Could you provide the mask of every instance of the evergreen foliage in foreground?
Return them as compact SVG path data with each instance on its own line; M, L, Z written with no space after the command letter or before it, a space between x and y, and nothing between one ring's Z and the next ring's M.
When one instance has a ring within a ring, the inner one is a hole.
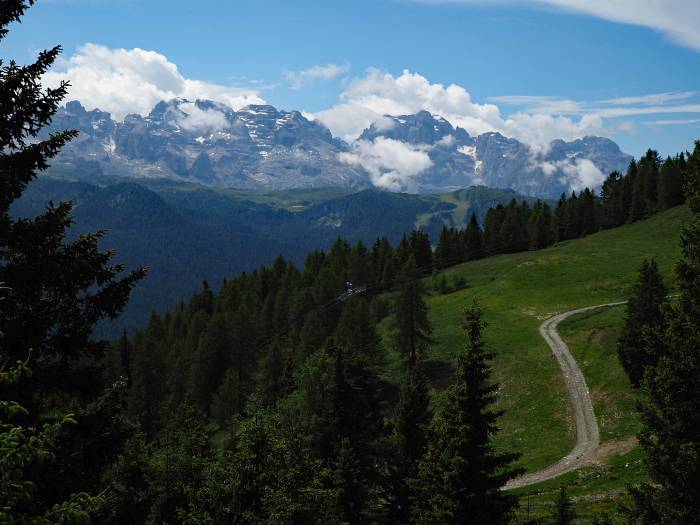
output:
M694 167L686 189L686 196L695 220L684 229L681 240L682 258L677 265L676 271L680 293L677 305L671 307L667 319L668 327L657 349L660 356L657 364L647 369L642 385L642 398L639 409L643 425L639 437L652 482L633 489L634 505L630 514L634 523L673 525L700 523L700 193L698 182L700 178L700 142L696 142L695 149L687 164Z
M653 259L649 261L645 260L640 269L639 281L633 288L627 306L627 312L622 333L618 341L617 347L619 359L633 386L638 387L642 381L646 368L656 366L661 353L662 336L667 327L666 314L668 290L658 269L657 263Z
M112 253L99 250L100 231L66 243L66 232L71 223L71 204L51 205L35 219L12 220L8 209L37 175L77 132L70 131L54 134L44 140L37 140L41 129L48 124L68 89L66 82L53 89L42 89L41 78L60 54L60 46L40 53L34 63L22 67L13 61L0 61L0 281L7 285L6 300L0 302L0 331L3 335L0 357L0 395L2 400L0 487L0 510L11 523L84 523L98 512L104 500L87 494L102 493L103 477L133 427L124 417L126 385L122 380L106 386L101 379L101 363L107 344L91 339L92 328L102 319L115 317L121 311L135 282L144 274L142 269L122 276L123 267L111 264ZM0 41L7 35L8 24L19 21L33 1L4 0L0 14ZM29 375L25 361L30 347L35 357Z
M482 312L476 305L465 310L463 327L466 335L465 349L457 358L455 383L448 388L444 406L438 411L431 424L427 451L420 464L414 491L414 522L421 524L457 524L480 523L504 524L508 522L517 504L517 499L501 490L507 481L520 473L520 469L512 468L512 463L518 458L517 454L495 452L491 440L498 431L497 420L503 414L493 408L497 398L498 385L492 382L490 363L493 355L485 350L482 338L485 323L482 319Z

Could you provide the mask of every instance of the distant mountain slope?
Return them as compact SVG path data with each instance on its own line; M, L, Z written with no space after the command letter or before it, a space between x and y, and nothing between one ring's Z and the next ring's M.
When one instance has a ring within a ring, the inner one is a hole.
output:
M41 177L30 185L11 211L16 216L31 217L41 212L49 201L71 200L74 204L75 225L72 234L100 229L108 230L102 246L116 251L116 259L131 268L144 264L150 268L149 274L137 287L123 317L109 326L109 335L113 335L123 327L132 328L141 326L152 309L162 311L173 306L180 298L190 296L206 279L216 288L223 279L271 262L280 254L300 264L309 251L330 246L339 235L353 242L361 240L369 245L379 236L387 236L393 244L417 225L424 228L435 242L443 224L463 226L473 210L482 218L489 206L518 197L513 191L472 188L445 195L413 195L374 190L353 192L316 190L240 195L216 191L200 185L186 184L161 179L132 182L113 182L100 186L84 182ZM271 204L285 201L286 207Z
M298 111L279 111L271 106L248 106L237 111L214 101L173 99L156 105L147 116L129 115L121 122L114 121L109 114L98 110L87 111L78 101L72 101L58 111L51 126L44 133L65 129L78 129L81 135L64 148L50 171L54 176L81 177L163 178L200 183L211 187L268 190L329 187L370 188L378 174L393 173L403 181L392 189L422 193L449 191L475 185L512 189L527 195L555 198L562 192L600 184L605 175L614 170L624 171L632 158L624 153L608 138L588 137L570 142L557 140L545 147L535 148L496 133L487 133L474 137L440 117L423 111L413 115L387 116L364 131L357 141L349 144L333 136L322 123L308 119ZM394 164L412 153L419 155L425 163L415 173L405 174ZM382 141L389 142L390 149L373 147Z

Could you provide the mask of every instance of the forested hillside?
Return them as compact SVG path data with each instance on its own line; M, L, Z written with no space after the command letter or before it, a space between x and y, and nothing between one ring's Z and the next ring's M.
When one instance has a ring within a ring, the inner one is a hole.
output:
M99 242L101 248L115 251L128 269L146 265L150 272L139 284L119 320L99 326L99 335L116 338L124 327L131 331L144 326L152 310L161 313L176 306L177 302L200 289L204 280L217 290L224 279L272 262L279 254L301 266L306 254L317 249L328 249L338 237L370 245L377 237L385 236L394 244L419 225L436 243L442 226L458 227L466 225L473 212L481 221L490 207L521 197L512 191L475 187L440 195L411 195L372 190L356 192L338 189L304 190L265 193L245 192L219 192L207 188L164 180L109 183L105 185L42 176L31 184L10 210L15 217L34 217L42 213L49 202L72 201L74 223L68 233L72 239L80 233L105 229L106 233Z
M479 187L432 200L373 192L336 196L295 212L261 203L220 194L204 199L197 189L158 192L133 184L99 187L79 183L65 187L73 202L50 203L30 218L10 212L23 193L30 208L42 200L25 192L77 132L41 135L70 88L65 81L46 89L40 81L61 53L55 46L24 67L13 61L0 63L0 524L123 524L444 524L573 523L582 505L593 523L696 524L700 518L700 140L691 151L663 161L651 149L623 174L611 173L599 196L589 190L563 197L555 206L513 198L489 208L482 221L466 201L477 195L500 199ZM614 486L621 508L615 517L600 511L584 477L594 468L598 488L615 480L610 469L590 467L578 479L579 500L571 501L567 485L578 472L559 482L556 500L534 515L505 483L560 458L571 447L572 434L562 376L536 330L540 322L567 308L629 299L614 351L630 384L608 383L610 368L582 360L604 432L604 446L638 429L639 448L628 487ZM247 249L241 230L267 250L280 216L292 226L290 242L298 248L306 237L332 223L334 240L328 250L312 249L300 263L284 257L226 278L218 291L207 284L163 314L153 313L144 328L110 342L95 337L95 327L118 317L148 271L140 265L128 270L102 243L104 231L77 234L70 229L76 215L87 221L98 217L126 238L144 229L152 233L134 246L165 258L184 274L201 257L221 258L223 247L203 244L212 228L236 248ZM7 0L0 11L0 41L34 2ZM369 232L391 214L400 217L385 234L367 242L342 238L343 231ZM624 407L623 396L638 398L637 419L607 417L605 409ZM414 226L433 221L444 226L434 250L428 233ZM182 253L184 235L196 237L201 253ZM413 219L409 233L403 229L405 211ZM240 224L230 226L232 205ZM619 397L600 407L605 395ZM465 227L454 221L463 211Z

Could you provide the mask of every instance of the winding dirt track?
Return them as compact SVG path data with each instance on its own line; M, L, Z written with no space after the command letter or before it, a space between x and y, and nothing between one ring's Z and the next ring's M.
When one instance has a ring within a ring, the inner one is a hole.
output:
M554 478L574 470L590 462L593 458L596 450L600 443L599 430L592 403L584 377L578 365L570 352L568 347L557 332L558 323L571 316L595 309L625 304L625 301L586 307L568 311L554 316L544 321L539 328L540 333L550 347L558 361L566 382L569 400L575 421L576 429L576 443L574 448L562 459L538 471L528 473L507 483L505 489L513 489L530 485Z

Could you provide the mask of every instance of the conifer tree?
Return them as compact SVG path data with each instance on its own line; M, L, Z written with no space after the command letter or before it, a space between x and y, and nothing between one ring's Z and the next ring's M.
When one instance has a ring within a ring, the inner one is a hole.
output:
M411 250L416 262L416 266L423 275L429 274L432 270L433 264L433 256L430 241L427 233L421 230L414 230L411 235L410 242Z
M600 226L605 229L615 227L625 223L628 215L625 209L624 186L623 176L619 172L615 171L608 175L602 186L600 194L602 207L600 221Z
M434 263L436 269L444 269L450 265L454 257L453 235L450 229L445 225L443 225L434 254Z
M466 228L465 237L466 259L469 260L474 260L481 259L484 255L484 247L483 234L477 220L475 213L472 213L470 220Z
M579 202L580 210L580 226L581 224L579 235L582 236L588 235L598 231L598 204L595 195L587 188L581 193Z
M505 209L500 203L496 207L490 208L487 212L484 224L484 244L486 254L491 255L499 253L502 253L503 244L500 235L502 224L505 217Z
M694 143L694 147L693 152L689 154L685 164L686 184L695 184L695 187L700 187L700 140L696 140Z
M10 287L8 304L13 305L11 310L0 304L0 330L4 331L7 356L13 360L22 359L29 346L43 358L33 366L32 389L22 389L41 399L43 405L51 400L49 391L62 391L71 394L97 394L100 386L95 368L107 345L91 338L94 325L100 320L117 316L127 301L131 288L145 274L142 269L120 277L124 267L110 264L112 253L100 251L97 244L103 232L83 235L71 242L65 242L66 231L72 222L70 203L51 204L43 214L33 219L12 220L9 208L36 176L37 172L46 169L50 160L58 154L62 146L78 134L74 131L55 133L45 140L36 140L42 128L49 123L62 99L66 96L68 84L62 83L55 89L42 89L41 78L59 55L61 47L41 52L33 64L21 66L12 61L0 63L0 279ZM19 19L33 2L10 0L3 3L0 15L0 41L7 33L7 25ZM31 413L39 417L31 399L24 399Z
M420 352L426 347L430 340L431 328L425 303L423 299L424 287L414 260L411 256L397 276L398 293L396 299L394 310L396 322L394 339L397 347L401 353L409 363L415 363Z
M617 350L620 361L632 384L636 387L640 385L646 368L655 366L661 355L660 342L667 323L664 314L668 291L664 283L656 262L652 259L651 261L644 260L640 269L639 279L633 288L628 303L624 326L617 345Z
M652 482L631 491L635 502L632 515L638 524L700 524L700 419L700 191L694 181L690 179L686 192L686 196L694 221L684 229L681 239L682 258L675 268L681 293L677 306L673 306L669 314L669 326L663 341L663 353L657 365L648 369L643 382L642 399L639 407L642 424L639 440Z
M490 362L493 356L485 350L481 334L485 326L480 308L474 306L465 310L464 327L466 335L466 349L457 358L455 383L448 389L444 406L433 419L427 452L420 464L414 495L414 521L421 524L456 524L479 523L503 524L508 522L517 503L517 499L501 490L505 483L521 471L510 466L518 458L517 454L495 452L491 439L498 431L497 420L503 413L493 409L499 385L492 384Z
M673 159L669 157L665 160L660 169L658 187L658 193L659 205L661 209L667 209L679 205L683 203L683 178L682 167L684 162L682 155Z
M394 425L391 441L393 449L389 480L390 484L390 504L388 514L388 522L399 524L409 523L412 514L411 487L415 482L418 472L418 465L425 452L427 441L427 432L431 414L427 380L420 368L420 363L416 363L407 369L399 394L399 399L394 418Z
M551 210L549 205L538 200L533 208L528 226L529 244L530 249L537 250L549 246L552 242L552 223Z

